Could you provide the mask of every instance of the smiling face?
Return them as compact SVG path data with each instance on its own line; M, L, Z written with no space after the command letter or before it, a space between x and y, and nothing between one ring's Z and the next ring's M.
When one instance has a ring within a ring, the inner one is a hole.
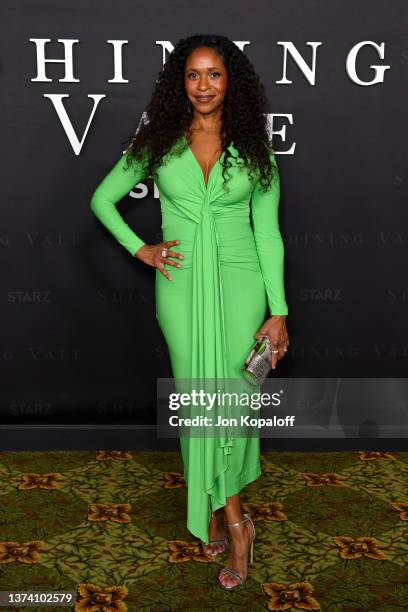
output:
M210 113L221 107L226 94L228 78L227 70L223 62L223 58L213 49L208 47L198 47L186 58L184 78L186 93L195 110L203 114Z

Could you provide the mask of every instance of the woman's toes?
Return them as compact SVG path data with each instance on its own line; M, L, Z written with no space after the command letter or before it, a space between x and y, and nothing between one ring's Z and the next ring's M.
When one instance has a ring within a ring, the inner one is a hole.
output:
M237 579L228 572L224 572L222 573L221 574L220 579L223 585L227 587L235 587L238 583Z
M227 586L232 587L234 587L238 585L238 580L231 576L229 578L229 583L228 581Z

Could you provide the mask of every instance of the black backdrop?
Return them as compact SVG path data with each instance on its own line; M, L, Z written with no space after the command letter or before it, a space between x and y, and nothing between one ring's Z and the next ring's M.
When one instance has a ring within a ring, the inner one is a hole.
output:
M407 12L404 0L316 1L306 0L204 1L59 1L2 1L1 70L2 157L1 256L1 429L25 446L36 442L26 432L53 430L50 440L81 445L81 431L111 430L120 427L147 435L155 421L157 377L172 377L168 353L154 314L154 269L131 257L99 223L88 208L92 192L121 154L123 141L134 131L168 51L179 38L198 32L223 33L242 46L261 76L267 90L281 180L280 224L286 250L285 266L290 353L279 365L279 375L287 377L406 377L408 343L407 308L407 246L408 242L406 81L408 67ZM152 182L146 181L146 193L137 191L118 205L127 222L149 243L161 240L159 198ZM114 46L123 59L114 79ZM77 432L70 442L66 436L69 424ZM54 62L41 63L41 52ZM13 438L2 436L3 447Z

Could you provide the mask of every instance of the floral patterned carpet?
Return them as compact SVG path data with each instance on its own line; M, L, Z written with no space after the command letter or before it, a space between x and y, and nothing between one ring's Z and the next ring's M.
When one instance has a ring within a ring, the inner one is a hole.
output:
M201 552L198 541L187 531L185 523L186 491L180 454L176 452L101 451L0 452L0 590L77 591L77 602L66 607L10 606L0 610L108 612L190 610L244 610L348 612L408 611L408 453L367 451L310 453L298 452L271 452L261 454L262 476L242 491L243 508L255 521L257 533L254 548L254 565L250 566L248 580L238 592L228 593L217 586L217 575L227 556L208 557Z

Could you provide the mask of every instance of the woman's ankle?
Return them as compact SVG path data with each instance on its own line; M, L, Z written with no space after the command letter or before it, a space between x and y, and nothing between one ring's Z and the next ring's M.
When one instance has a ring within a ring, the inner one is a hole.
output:
M245 552L250 545L251 539L251 534L250 527L248 527L249 521L247 521L237 526L235 526L228 528L233 547L235 547L237 553L245 554L244 550Z

